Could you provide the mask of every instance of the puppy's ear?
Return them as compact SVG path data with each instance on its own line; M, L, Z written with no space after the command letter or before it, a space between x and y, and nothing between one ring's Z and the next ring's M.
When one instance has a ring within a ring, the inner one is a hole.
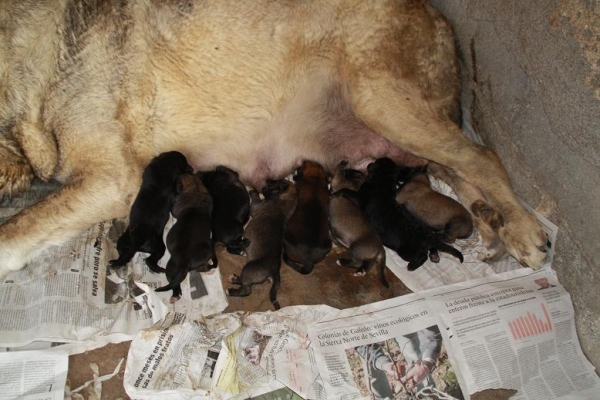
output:
M183 184L180 177L177 181L175 191L178 196L183 190Z

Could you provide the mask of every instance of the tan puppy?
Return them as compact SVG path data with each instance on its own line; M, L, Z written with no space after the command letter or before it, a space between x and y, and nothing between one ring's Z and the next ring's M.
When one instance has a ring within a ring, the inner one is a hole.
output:
M251 191L250 195L252 199L251 210L252 219L247 226L246 234L250 241L248 249L248 261L244 267L240 276L233 274L228 281L240 287L227 289L227 295L232 296L249 296L253 285L262 283L272 278L272 286L270 292L270 299L275 309L280 309L277 294L280 284L280 274L283 232L287 221L295 209L296 203L296 187L287 180L269 181L263 190L264 197L262 201L256 191Z
M194 170L210 170L221 164L238 172L243 183L261 189L267 179L285 178L304 159L316 160L330 172L345 158L352 168L382 156L392 158L396 163L425 164L425 158L447 167L482 193L482 199L505 217L500 237L510 252L524 264L535 268L543 264L545 237L537 221L522 208L513 192L507 174L494 152L468 140L458 127L460 83L452 28L440 14L423 0L386 0L361 2L356 0L254 1L63 0L49 1L5 0L0 5L0 157L0 197L26 190L33 178L58 180L65 185L58 191L0 226L0 277L23 267L27 261L49 246L60 244L100 221L126 216L139 188L141 172L154 155L173 150L183 153Z
M432 189L426 170L422 168L414 169L401 169L400 178L403 182L397 192L396 201L400 204L405 204L409 212L418 218L435 231L442 233L444 241L451 243L456 239L469 237L473 230L473 222L470 213L459 202Z
M313 269L315 264L322 260L332 248L329 232L328 210L329 206L329 194L327 176L322 166L312 161L304 161L294 176L298 197L296 207L285 228L283 239L283 258L286 264L302 274L309 274Z
M340 256L337 261L339 265L356 268L355 276L364 276L371 266L375 266L379 279L384 286L389 287L384 274L386 260L385 251L380 239L368 220L359 207L346 197L335 195L336 191L346 188L357 191L365 178L364 174L355 170L346 169L347 162L343 161L338 167L331 181L331 190L333 194L329 207L329 218L332 237L337 244L346 249Z

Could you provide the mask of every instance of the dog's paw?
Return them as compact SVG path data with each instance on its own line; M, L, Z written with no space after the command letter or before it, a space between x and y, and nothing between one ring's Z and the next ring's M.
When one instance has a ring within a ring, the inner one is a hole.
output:
M234 284L239 284L240 280L239 276L235 274L231 274L228 278L228 282Z
M7 242L2 240L2 236L0 233L0 281L4 279L7 275L13 272L20 270L25 267L27 261L18 250L17 246L9 247Z
M361 269L362 270L359 270L353 273L353 276L360 277L364 277L366 275L366 271Z
M547 238L538 221L531 215L524 210L520 210L516 212L509 218L505 218L505 222L503 227L499 229L498 233L508 252L520 262L524 266L534 269L540 269L546 258L546 244Z
M34 176L33 170L25 158L14 144L0 138L0 199L14 195L25 191L29 188Z

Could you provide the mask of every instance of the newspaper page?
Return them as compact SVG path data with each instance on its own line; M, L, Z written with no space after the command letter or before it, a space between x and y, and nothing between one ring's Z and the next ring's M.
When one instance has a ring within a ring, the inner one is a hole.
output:
M573 307L569 295L557 281L554 273L549 269L535 271L523 269L502 275L502 281L495 277L496 282L471 282L446 288L438 293L428 293L428 301L433 309L437 310L447 327L448 345L455 355L470 393L490 388L516 389L520 391L511 399L520 400L575 399L600 399L600 381L593 368L581 351L576 332Z
M109 261L117 257L116 241L126 227L126 220L113 220L96 224L86 232L63 245L50 248L31 261L26 268L8 275L0 284L0 346L7 347L22 346L34 341L42 340L67 342L88 340L120 332L122 340L130 339L139 330L149 328L162 319L169 311L185 313L191 316L209 315L220 312L228 305L218 270L212 274L195 272L190 274L182 286L183 299L173 305L169 303L170 293L155 293L154 289L167 283L164 274L153 274L144 263L144 253L138 253L127 267L115 269L108 267ZM169 258L168 252L160 262L163 266ZM172 224L172 220L165 233Z
M301 306L287 307L274 312L254 313L245 315L242 319L242 327L224 340L224 349L219 358L215 372L214 393L219 393L221 398L245 398L263 395L267 398L287 394L286 387L301 398L324 399L324 394L312 351L309 347L308 328L337 309L322 305L318 306Z
M193 322L186 319L177 322L167 328L146 330L137 333L130 347L124 378L124 388L131 398L163 399L212 398L211 390L215 365L221 351L221 341L223 336L239 328L239 318L231 313L202 322Z
M0 353L0 399L5 400L19 399L28 400L63 400L64 392L68 368L68 354L63 352L47 352L43 350L33 350L29 351Z
M600 399L600 380L582 352L576 335L573 310L569 295L558 283L553 272L549 268L538 271L522 269L472 281L447 286L339 312L315 325L309 335L328 399L421 399L430 398L459 399L487 389L514 389L518 391L515 400L565 399Z

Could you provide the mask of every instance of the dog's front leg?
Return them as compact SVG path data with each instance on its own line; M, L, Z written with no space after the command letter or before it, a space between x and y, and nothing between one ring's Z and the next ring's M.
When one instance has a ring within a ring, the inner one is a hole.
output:
M138 188L135 183L139 178L128 176L124 173L91 168L87 174L76 174L60 189L35 205L25 209L0 226L0 279L12 272L22 269L28 261L49 247L55 245L60 245L97 222L126 216L129 210L130 203Z

